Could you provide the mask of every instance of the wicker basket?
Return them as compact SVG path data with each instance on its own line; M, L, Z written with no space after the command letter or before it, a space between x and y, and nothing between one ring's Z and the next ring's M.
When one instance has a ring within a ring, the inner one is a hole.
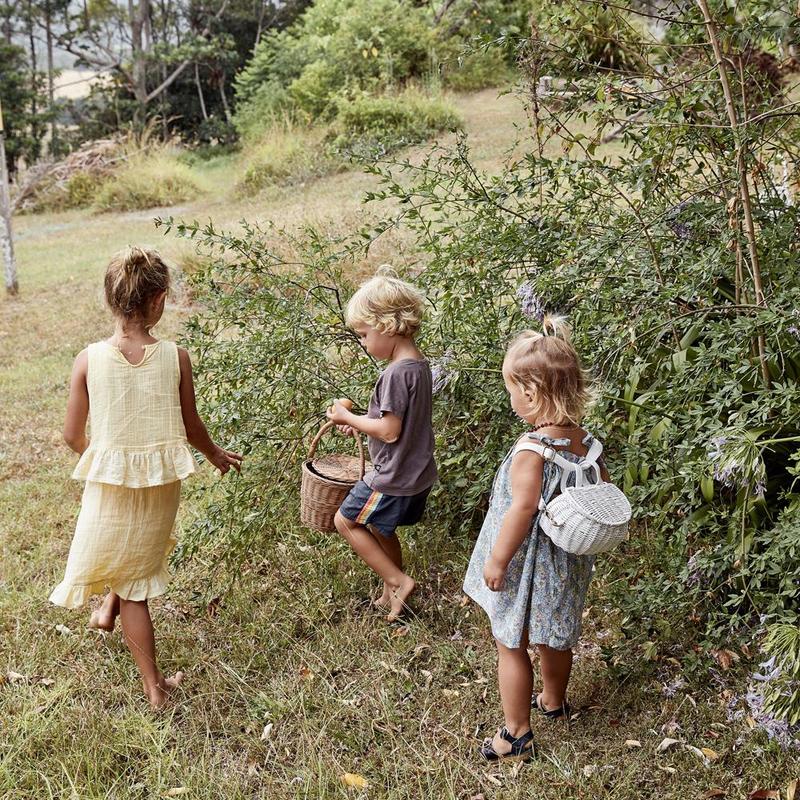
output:
M331 454L315 459L314 457L321 438L336 425L332 422L328 422L321 427L311 444L307 458L302 467L300 516L302 524L322 532L330 532L335 530L334 521L335 514L344 499L356 482L364 477L366 464L363 446L358 432L352 431L357 446L358 456L349 456L341 454Z

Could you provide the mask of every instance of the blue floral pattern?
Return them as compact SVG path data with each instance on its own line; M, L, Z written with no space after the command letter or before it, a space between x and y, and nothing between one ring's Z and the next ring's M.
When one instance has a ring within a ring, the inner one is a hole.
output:
M539 528L539 513L534 517L530 533L521 545L509 564L503 590L494 593L486 586L483 576L484 563L490 553L500 531L503 519L511 504L510 469L516 445L508 453L495 476L489 508L471 557L464 583L464 590L489 616L493 637L508 648L520 647L526 627L530 644L542 644L558 650L572 649L577 643L580 635L584 601L593 570L594 556L580 556L568 553L555 545ZM561 468L553 462L544 461L542 494L546 503L560 490ZM571 439L553 439L532 431L528 437L544 444L561 448L570 444ZM566 450L560 450L560 454L573 463L582 463L585 459ZM595 482L594 470L584 472L586 481ZM583 440L584 447L590 447L594 437L587 435ZM574 485L574 473L567 477L567 485Z

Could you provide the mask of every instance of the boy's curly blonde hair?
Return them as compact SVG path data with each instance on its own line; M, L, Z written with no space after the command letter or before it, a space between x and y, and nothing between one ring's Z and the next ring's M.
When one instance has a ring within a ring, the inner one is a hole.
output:
M126 318L130 318L142 312L148 301L161 292L170 290L170 270L157 251L133 246L129 247L114 254L107 266L104 281L105 296L108 306L114 314Z
M591 398L587 385L588 381L579 356L571 342L571 331L564 317L546 316L543 323L543 332L526 330L517 335L508 348L505 359L505 368L509 377L523 392L527 392L532 398L529 413L537 419L555 423L568 421L577 426L581 422Z
M420 328L424 311L424 297L414 286L398 278L392 267L385 265L380 268L375 276L363 284L351 298L346 309L346 323L351 328L361 324L366 325L383 334L394 335L412 338Z

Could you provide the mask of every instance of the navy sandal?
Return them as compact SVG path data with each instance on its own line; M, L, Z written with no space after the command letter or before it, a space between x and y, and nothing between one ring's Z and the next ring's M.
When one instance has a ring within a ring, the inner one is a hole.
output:
M511 761L524 761L530 759L535 753L535 746L533 740L533 733L529 731L520 737L513 737L504 725L499 732L502 739L512 745L509 753L501 754L494 749L491 739L485 739L479 751L481 756L488 762Z
M568 722L572 715L572 710L570 705L565 701L559 706L552 709L547 709L544 705L541 699L541 694L536 695L532 705L546 718L552 721L565 717Z

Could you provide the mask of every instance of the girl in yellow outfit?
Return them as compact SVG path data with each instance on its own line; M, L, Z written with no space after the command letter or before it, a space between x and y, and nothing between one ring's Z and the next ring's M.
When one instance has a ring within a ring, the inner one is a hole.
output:
M166 679L157 668L153 628L147 600L164 593L168 580L167 561L175 542L172 535L180 494L181 481L197 470L189 444L199 450L223 475L232 467L239 470L243 458L214 444L196 410L191 364L188 353L171 342L156 340L149 332L162 316L169 285L169 270L157 252L133 247L112 257L105 274L105 298L116 320L115 331L109 339L91 344L77 356L73 369L64 432L65 442L81 456L72 477L87 481L64 579L49 597L52 603L72 609L84 605L91 595L110 589L100 608L91 615L89 626L111 631L119 614L127 644L142 675L145 693L153 707L160 708L182 677L182 672ZM86 437L86 423L90 416L91 438Z

